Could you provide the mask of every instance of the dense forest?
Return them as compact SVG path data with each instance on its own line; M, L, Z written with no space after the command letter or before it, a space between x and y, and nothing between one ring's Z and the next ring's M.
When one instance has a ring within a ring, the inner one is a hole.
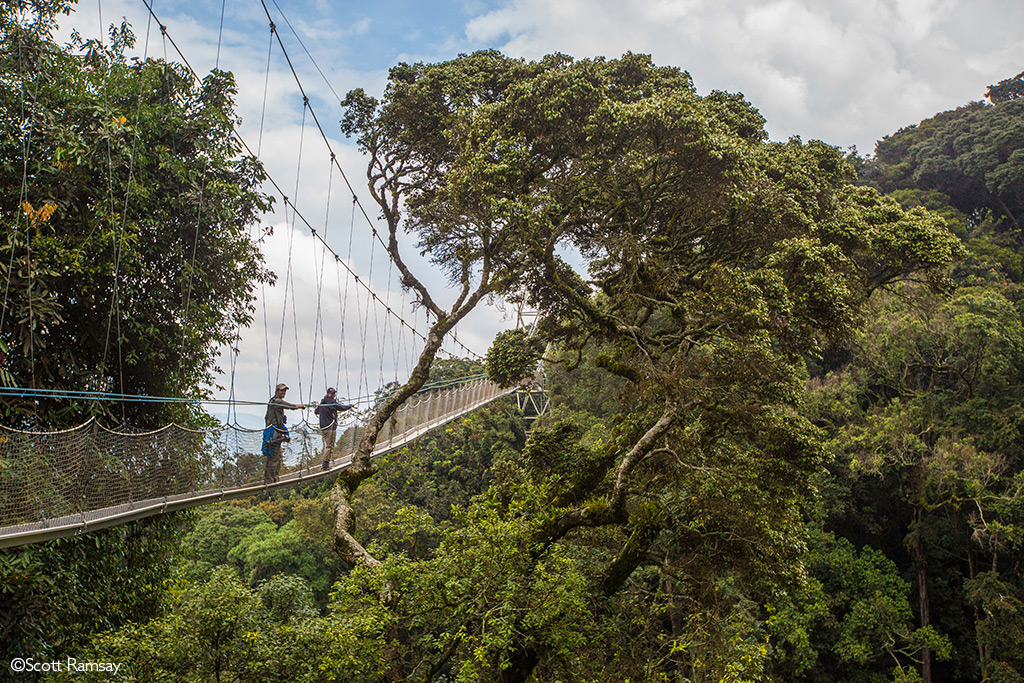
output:
M698 94L688 73L638 55L582 61L557 54L532 63L487 50L440 63L396 65L382 98L349 92L341 127L366 154L370 192L390 232L390 249L408 287L435 320L412 378L380 404L376 424L426 382L485 369L494 381L514 386L543 361L552 410L527 421L511 400L498 401L371 463L365 447L351 472L323 485L136 522L83 537L0 551L0 658L118 662L122 681L599 681L1014 682L1024 674L1024 73L989 86L984 98L888 135L867 158L818 141L769 141L759 111L737 93ZM173 63L124 59L131 33L122 26L109 44L55 45L52 24L67 3L38 3L34 19L0 6L1 66L0 117L1 272L10 289L0 326L4 383L118 387L129 393L200 393L212 374L216 347L249 318L253 287L271 279L247 231L270 200L258 192L263 170L230 143L234 88L230 74L215 72L197 86ZM472 307L497 293L543 312L536 336L498 334L485 362L434 359L441 339ZM463 295L446 311L400 259L401 241L413 240ZM196 226L174 220L209 202L209 242L200 267L184 272L180 255ZM133 324L110 343L110 275L115 261L128 273L117 301ZM112 408L54 403L46 412L46 426L58 427ZM148 186L123 208L107 203L110 182ZM108 681L108 673L58 672L16 680ZM5 398L4 422L29 420L26 405ZM142 426L186 414L114 414ZM557 256L567 244L587 260L582 273ZM25 120L35 125L33 167L25 165ZM135 159L124 176L110 174L117 154Z

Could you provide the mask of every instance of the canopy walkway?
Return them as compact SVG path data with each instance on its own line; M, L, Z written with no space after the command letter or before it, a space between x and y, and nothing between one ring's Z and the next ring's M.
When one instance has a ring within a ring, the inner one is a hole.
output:
M144 433L123 433L105 429L93 421L61 432L26 432L0 427L0 548L71 536L155 515L317 481L335 475L349 466L364 429L359 420L340 425L330 469L322 470L320 429L304 423L291 429L291 441L284 447L287 468L276 483L262 484L265 457L261 453L263 431L227 426L212 430L195 430L175 425ZM379 437L373 456L396 450L432 430L513 391L482 379L457 387L418 394L401 406Z

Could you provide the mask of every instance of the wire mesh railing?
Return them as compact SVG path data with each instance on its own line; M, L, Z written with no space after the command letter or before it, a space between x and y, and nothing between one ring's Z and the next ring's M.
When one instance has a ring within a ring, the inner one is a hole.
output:
M264 483L267 457L262 454L263 431L231 425L209 430L197 430L173 424L158 430L138 433L109 430L92 420L78 427L58 432L29 432L0 427L0 548L77 534L156 514L313 481L335 474L349 465L354 452L365 433L365 421L357 417L337 424L337 441L330 453L324 454L320 428L304 423L291 428L290 441L282 446L285 465L277 482ZM455 387L416 394L400 407L378 436L374 456L397 449L432 429L510 392L483 379Z

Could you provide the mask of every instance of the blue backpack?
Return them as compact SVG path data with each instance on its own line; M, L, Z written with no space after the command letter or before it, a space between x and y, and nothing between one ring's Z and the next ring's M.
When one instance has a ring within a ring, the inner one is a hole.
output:
M272 455L272 446L285 442L290 440L289 432L287 427L283 425L272 425L263 430L263 435L262 454L268 457Z

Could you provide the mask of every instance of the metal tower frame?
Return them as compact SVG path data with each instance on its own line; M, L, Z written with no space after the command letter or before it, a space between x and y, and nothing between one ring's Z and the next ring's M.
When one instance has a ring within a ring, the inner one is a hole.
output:
M545 365L543 359L538 362L533 378L516 392L517 406L529 428L533 421L550 410L550 401L546 385ZM516 327L527 331L528 336L533 337L536 332L537 325L540 318L540 311L535 309L527 309L521 304L516 307Z

